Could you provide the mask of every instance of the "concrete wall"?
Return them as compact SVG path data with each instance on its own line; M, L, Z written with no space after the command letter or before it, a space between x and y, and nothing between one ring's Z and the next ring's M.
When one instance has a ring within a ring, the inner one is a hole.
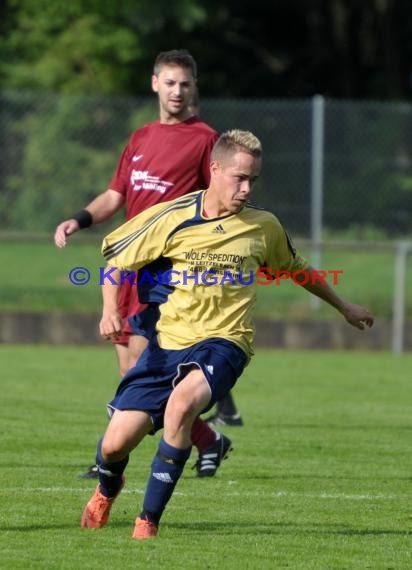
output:
M391 350L391 322L379 320L372 329L363 332L353 328L342 319L327 321L284 321L260 320L256 322L256 347L271 347L297 349L313 349L317 348L338 349ZM52 313L48 314L38 313L17 313L0 313L0 343L7 343L78 344L100 344L105 342L100 337L98 331L99 315ZM405 331L405 350L412 350L412 322L408 322Z

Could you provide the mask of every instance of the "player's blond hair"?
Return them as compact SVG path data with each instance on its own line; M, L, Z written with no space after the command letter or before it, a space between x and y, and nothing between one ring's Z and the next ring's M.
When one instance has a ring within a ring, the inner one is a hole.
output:
M211 160L221 160L234 154L237 152L242 151L249 153L256 158L260 158L262 154L262 146L260 141L254 134L249 131L246 131L235 129L224 132L215 144L211 154Z

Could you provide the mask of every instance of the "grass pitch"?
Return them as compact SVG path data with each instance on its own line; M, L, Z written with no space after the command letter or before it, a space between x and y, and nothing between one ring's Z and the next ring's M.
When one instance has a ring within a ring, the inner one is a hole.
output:
M127 472L127 485L113 508L109 526L92 532L79 528L80 515L96 484L77 477L93 461L96 442L106 424L104 404L112 397L117 381L114 353L109 346L60 348L0 346L2 367L0 552L3 569L68 569L159 568L205 570L231 569L364 570L412 568L411 439L412 432L411 355L395 356L379 353L299 352L259 351L238 383L234 394L245 421L245 427L224 429L233 440L235 450L212 480L197 480L190 466L196 460L194 451L163 518L157 539L141 543L131 539L134 520L140 509L151 460L159 437L148 438L132 456Z

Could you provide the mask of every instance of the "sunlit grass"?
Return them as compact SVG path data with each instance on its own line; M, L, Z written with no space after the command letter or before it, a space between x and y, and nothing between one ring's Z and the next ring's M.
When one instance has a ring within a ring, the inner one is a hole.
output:
M397 357L384 353L259 351L236 386L235 397L245 422L244 428L225 428L225 433L233 439L234 453L222 465L215 479L198 480L190 467L197 454L193 453L162 521L158 538L144 544L131 539L134 520L140 509L149 468L159 435L146 439L134 453L127 470L127 486L113 507L110 525L96 532L79 529L80 515L96 484L77 477L94 459L95 445L106 424L105 402L112 397L117 381L116 364L112 348L0 346L2 367L2 411L0 422L2 436L0 533L1 567L7 569L102 569L142 567L203 570L208 569L348 569L409 568L411 557L411 526L410 489L412 466L410 447L412 429L410 389L411 355Z

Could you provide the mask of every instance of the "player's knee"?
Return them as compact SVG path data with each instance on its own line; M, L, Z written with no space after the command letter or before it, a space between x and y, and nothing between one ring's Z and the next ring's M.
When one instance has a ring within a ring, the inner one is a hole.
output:
M127 455L127 451L121 441L117 439L113 438L104 438L101 445L101 454L104 461L108 463L116 462L124 458L125 455Z
M169 422L174 425L182 425L191 422L198 415L196 407L192 401L190 400L179 398L174 398L171 402L166 414L165 419L167 418Z

